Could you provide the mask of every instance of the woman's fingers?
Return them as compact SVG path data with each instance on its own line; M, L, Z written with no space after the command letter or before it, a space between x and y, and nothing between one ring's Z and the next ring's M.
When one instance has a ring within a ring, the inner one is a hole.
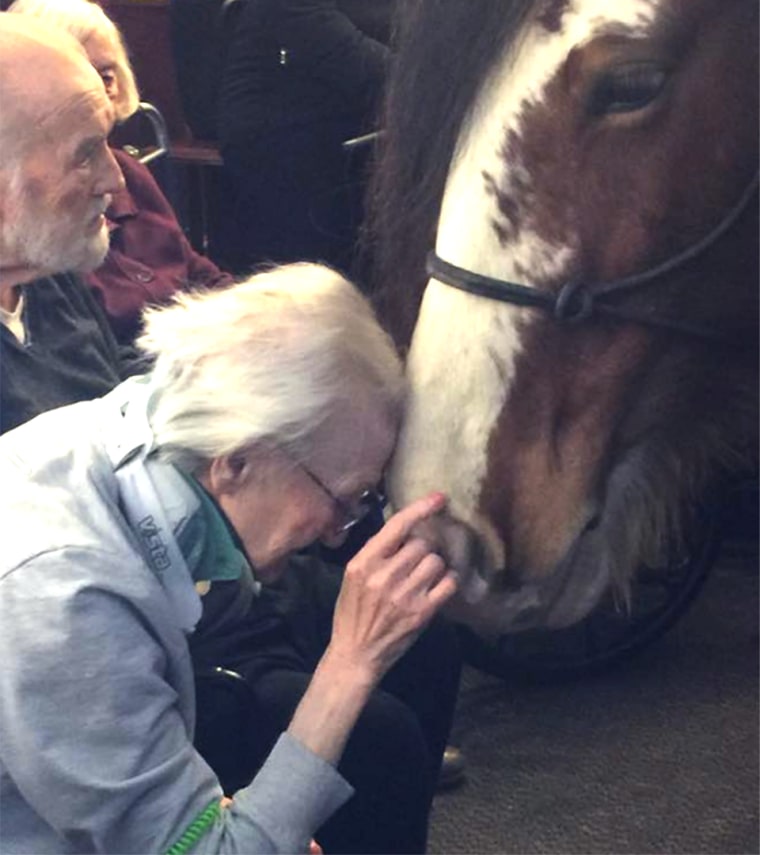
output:
M400 547L395 554L389 557L386 561L389 571L389 575L400 578L406 578L422 561L428 557L436 556L440 558L433 550L431 544L423 538L412 536L404 543Z
M447 569L444 574L428 591L428 600L433 613L437 612L447 601L451 599L458 589L459 582L457 574L453 570Z
M366 548L378 553L387 557L395 554L407 541L415 528L419 523L443 510L446 505L446 498L444 494L439 492L433 492L407 506L393 515L383 527L380 532L369 541Z
M384 598L388 598L398 604L405 598L428 593L440 583L449 571L442 556L435 552L432 544L426 539L414 533L415 527L445 507L446 498L441 492L435 492L411 504L394 515L377 535L368 542L349 564L347 571L350 576L364 577L368 585ZM445 600L452 595L452 585L456 587L456 576L450 572L450 577L438 594L437 599Z
M441 556L434 552L426 541L420 538L412 538L404 544L394 556L385 560L383 567L374 573L373 580L378 597L391 607L391 614L395 620L404 615L409 629L420 629L426 625L435 613L453 596L457 588L457 576L450 570Z
M379 533L367 543L347 565L335 615L331 645L345 658L368 663L374 674L382 674L409 645L434 615L456 593L457 578L426 539L413 533L415 525L444 509L446 501L444 494L433 493L395 514Z

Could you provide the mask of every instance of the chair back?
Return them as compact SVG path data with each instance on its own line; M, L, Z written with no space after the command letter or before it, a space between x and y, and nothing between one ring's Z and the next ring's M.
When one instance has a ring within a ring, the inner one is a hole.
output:
M126 151L144 164L150 164L169 153L170 143L167 125L162 113L156 106L149 102L141 101L136 112L128 119L115 127L110 138L111 144Z

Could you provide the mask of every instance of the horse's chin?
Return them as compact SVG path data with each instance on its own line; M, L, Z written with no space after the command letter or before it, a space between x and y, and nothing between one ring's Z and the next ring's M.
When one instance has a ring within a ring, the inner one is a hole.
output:
M572 625L584 619L597 605L610 586L611 582L610 566L604 555L600 550L597 534L594 530L584 532L576 540L573 546L553 575L557 593L548 611L545 626L550 629L556 629Z
M592 529L580 534L560 563L550 575L540 580L523 583L517 587L508 589L494 587L476 573L460 579L459 594L449 610L451 617L467 624L480 633L490 635L524 631L530 629L559 629L580 622L593 610L609 587L611 579L609 564L601 551L598 536Z

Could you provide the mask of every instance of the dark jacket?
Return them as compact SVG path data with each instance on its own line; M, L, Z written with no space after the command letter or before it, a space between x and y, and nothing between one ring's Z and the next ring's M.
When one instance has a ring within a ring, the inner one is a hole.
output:
M219 112L221 144L238 145L283 129L348 117L356 117L356 133L371 129L375 109L384 83L389 53L387 46L365 34L339 6L337 0L245 0L227 54L227 64L222 83Z
M79 401L92 399L106 394L123 379L141 368L132 350L119 348L106 320L93 295L80 279L70 274L59 274L21 286L25 303L21 314L27 340L22 344L4 325L0 324L0 434L5 432L50 409Z

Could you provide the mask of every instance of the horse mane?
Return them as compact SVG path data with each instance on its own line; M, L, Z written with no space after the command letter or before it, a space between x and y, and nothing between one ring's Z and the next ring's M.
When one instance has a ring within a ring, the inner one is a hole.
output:
M467 118L480 86L498 56L507 51L536 0L411 0L401 5L394 35L394 56L382 112L383 133L370 185L367 235L373 270L373 292L380 315L401 345L407 341L413 327L425 278L424 261L426 251L433 246L443 190L460 129Z

